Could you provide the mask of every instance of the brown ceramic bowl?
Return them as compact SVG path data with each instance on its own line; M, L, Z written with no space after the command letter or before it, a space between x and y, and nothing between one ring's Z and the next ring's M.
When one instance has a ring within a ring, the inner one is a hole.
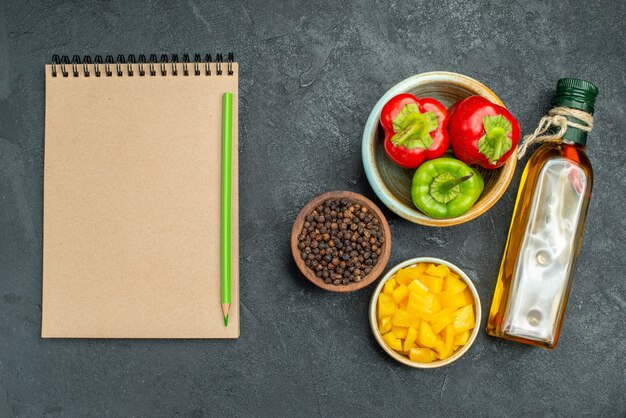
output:
M471 95L479 95L499 105L504 106L498 96L487 87L473 78L455 73L438 71L418 74L400 82L385 93L374 107L365 126L362 141L362 157L365 171L370 184L381 201L398 215L416 224L443 227L457 225L467 222L481 215L491 208L505 192L513 176L517 160L517 150L513 153L503 166L494 170L487 170L476 166L484 179L484 190L474 206L463 215L453 218L437 219L427 216L416 208L411 198L411 187L414 170L404 169L394 164L386 155L383 145L383 133L379 123L380 113L385 103L395 95L403 93L410 93L418 97L430 97L438 100L448 108L456 102Z
M371 201L365 197L359 194L347 191L333 191L317 196L304 206L298 215L293 225L291 237L291 247L293 258L302 274L310 281L317 286L326 290L337 292L351 292L366 287L378 278L389 261L391 246L391 235L388 223L385 217L378 207ZM365 206L379 219L385 241L384 241L381 254L377 262L372 271L359 282L352 282L346 285L338 285L328 284L323 280L317 277L313 271L307 267L301 257L298 247L298 236L303 227L306 216L317 206L329 199L339 199L344 198Z

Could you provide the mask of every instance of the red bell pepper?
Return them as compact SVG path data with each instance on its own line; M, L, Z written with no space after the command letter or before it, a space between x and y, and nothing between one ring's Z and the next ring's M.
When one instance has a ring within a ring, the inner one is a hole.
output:
M450 120L448 128L452 147L455 157L468 164L480 166L487 169L494 169L503 165L516 148L520 138L520 128L516 119L503 107L493 103L481 96L471 96L455 104L450 110Z
M424 161L441 157L449 147L450 139L447 131L448 119L448 112L445 106L433 98L418 98L410 94L400 94L389 100L382 109L380 122L385 134L384 143L384 149L391 160L399 166L410 169L420 166Z

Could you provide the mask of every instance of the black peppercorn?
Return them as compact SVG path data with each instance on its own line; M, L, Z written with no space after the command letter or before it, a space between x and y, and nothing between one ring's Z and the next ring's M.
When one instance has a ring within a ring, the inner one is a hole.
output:
M297 247L306 266L314 271L316 276L326 283L338 286L361 281L371 272L378 261L378 257L382 252L384 240L381 233L378 218L365 206L347 199L329 199L319 205L305 217L302 229L297 237L298 242Z

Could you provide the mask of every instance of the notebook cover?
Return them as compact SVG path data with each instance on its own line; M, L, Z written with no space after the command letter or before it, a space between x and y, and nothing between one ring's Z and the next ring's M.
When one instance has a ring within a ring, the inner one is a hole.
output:
M162 74L139 76L137 65L133 75L92 76L74 75L52 77L51 65L45 67L46 81L43 239L42 338L235 338L239 337L238 170L238 65L233 63L234 76L216 75L214 63L211 76L182 75L182 64L178 64L178 76ZM233 92L232 263L232 302L228 327L224 327L220 296L221 105L223 92Z

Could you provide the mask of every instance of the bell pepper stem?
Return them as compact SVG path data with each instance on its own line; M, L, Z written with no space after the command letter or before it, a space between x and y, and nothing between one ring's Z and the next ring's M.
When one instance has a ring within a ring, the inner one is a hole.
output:
M485 116L483 119L483 124L485 131L485 135L478 141L478 149L479 153L486 157L489 163L493 165L497 164L504 154L505 154L512 148L512 140L507 136L512 130L512 124L501 115L496 116Z
M490 131L487 135L488 140L494 144L493 156L491 162L493 165L501 158L504 153L503 151L503 147L506 136L504 129L497 127Z
M437 116L432 112L421 113L418 108L417 104L406 104L393 120L392 125L395 133L390 139L391 143L396 147L403 146L408 149L419 148L425 150L429 150L433 140L430 135L430 132L436 129L439 125Z
M420 123L413 123L394 135L390 140L397 146L403 145L406 141L424 126Z
M441 193L447 193L455 187L460 184L468 180L473 177L474 173L473 173L468 174L468 175L444 182L444 183L440 184L439 189Z
M406 124L396 134L391 137L392 144L396 146L404 146L408 149L416 148L429 149L433 139L429 135L432 125L429 114L412 113L402 119Z

